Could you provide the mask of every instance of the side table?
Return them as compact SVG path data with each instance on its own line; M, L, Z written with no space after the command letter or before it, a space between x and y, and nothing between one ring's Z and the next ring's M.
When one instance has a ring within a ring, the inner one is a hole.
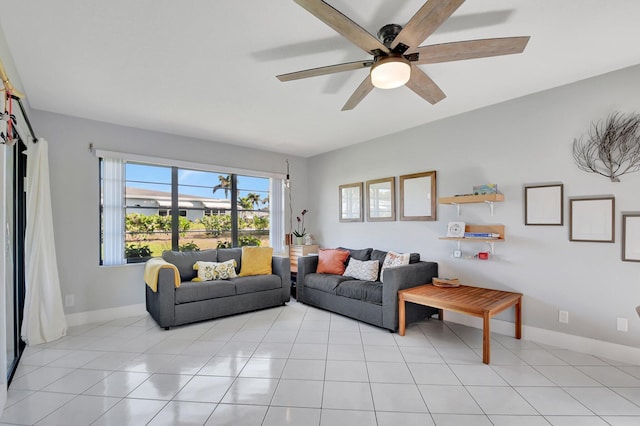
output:
M318 245L312 245L293 245L289 246L290 267L292 282L292 286L291 293L293 297L296 297L296 289L298 257L318 253Z

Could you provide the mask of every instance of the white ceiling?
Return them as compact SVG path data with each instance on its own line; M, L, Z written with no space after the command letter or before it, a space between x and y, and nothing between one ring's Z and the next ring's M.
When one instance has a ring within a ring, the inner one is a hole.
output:
M0 0L0 21L31 108L108 122L302 156L310 156L367 140L482 107L640 63L640 0L467 0L440 29L422 45L472 39L528 35L532 38L523 54L421 66L448 96L434 107L406 88L373 91L353 111L341 112L342 106L367 74L367 69L282 83L275 78L277 74L371 58L291 0L183 0L36 0L30 1ZM329 0L330 4L374 34L385 23L405 24L425 0Z

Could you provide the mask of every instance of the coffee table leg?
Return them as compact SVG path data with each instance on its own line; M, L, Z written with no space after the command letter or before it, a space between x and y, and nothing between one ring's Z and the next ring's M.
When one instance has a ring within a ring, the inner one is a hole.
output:
M399 335L404 337L405 333L405 302L404 297L401 292L399 295L398 301L399 305L398 307L399 321Z
M488 364L490 363L490 314L487 312L485 312L483 318L483 363Z
M515 336L517 339L521 339L522 319L521 321L522 313L522 300L523 299L519 298L517 304L516 302L515 311Z

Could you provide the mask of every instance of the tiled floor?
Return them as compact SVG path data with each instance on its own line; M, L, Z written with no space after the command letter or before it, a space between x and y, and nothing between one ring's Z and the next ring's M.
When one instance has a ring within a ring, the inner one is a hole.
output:
M324 426L357 425L514 425L520 426L555 425L640 425L640 365L629 365L493 334L491 366L481 364L481 330L430 319L410 326L405 337L292 301L287 306L161 331L148 315L71 328L67 337L54 343L28 348L13 382L0 424L74 425L320 425Z

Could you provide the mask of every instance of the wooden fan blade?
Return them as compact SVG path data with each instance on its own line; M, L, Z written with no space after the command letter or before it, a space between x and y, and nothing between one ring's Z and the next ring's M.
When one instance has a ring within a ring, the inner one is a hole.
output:
M448 19L464 2L464 0L428 0L408 22L391 44L392 51L401 43L409 47L410 51L419 45Z
M389 53L389 49L376 38L368 32L346 16L325 2L320 0L293 0L323 22L360 48L369 53L375 55L377 50L385 53Z
M364 68L371 67L374 61L356 61L358 62L353 62L315 68L296 72L293 72L276 76L279 80L283 82L306 78L330 74Z
M414 65L411 66L411 75L410 79L406 84L406 86L430 103L435 104L447 97L437 84L425 73L421 69Z
M412 64L428 64L480 58L505 55L522 53L527 45L530 38L529 36L524 36L520 37L514 37L473 40L440 44L420 47L413 51L419 53L419 58Z
M366 76L366 77L354 92L345 104L342 109L342 111L353 110L374 88L369 75Z

